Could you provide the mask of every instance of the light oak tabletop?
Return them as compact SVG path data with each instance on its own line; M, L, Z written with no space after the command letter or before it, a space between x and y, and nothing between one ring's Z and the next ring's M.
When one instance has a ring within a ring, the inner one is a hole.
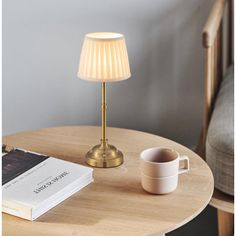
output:
M26 236L32 235L37 236L65 236L70 235L89 236L94 235L103 236L107 235L111 236L142 235L161 235L171 231L185 224L194 218L206 207L210 200L213 192L214 185L212 173L207 165L199 156L189 149L177 143L159 136L138 131L115 128L108 128L107 132L109 143L114 145L124 153L124 163L120 167L104 169L94 168L94 182L49 211L33 222L18 218L7 214L3 214L3 236L15 235ZM91 126L70 126L68 127L56 127L43 129L27 132L23 132L3 137L3 143L17 147L22 148L52 156L79 164L86 165L84 159L86 152L93 146L99 143L100 137L100 128ZM149 194L142 189L140 181L139 160L139 155L142 150L156 146L161 146L170 147L176 150L181 154L187 155L190 160L190 172L180 175L178 187L173 193L165 195L155 195Z

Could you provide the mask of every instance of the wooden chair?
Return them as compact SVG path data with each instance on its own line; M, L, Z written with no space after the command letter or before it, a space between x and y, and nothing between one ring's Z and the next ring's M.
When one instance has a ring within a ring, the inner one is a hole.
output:
M200 155L205 158L205 145L209 122L210 121L216 97L223 75L223 64L227 67L232 64L232 42L233 36L232 32L233 12L233 0L215 0L214 4L212 8L202 33L203 45L205 53L205 92L203 128L199 144L196 151ZM220 236L233 236L234 202L234 198L216 189L210 202L213 207L217 208L218 222L218 231ZM224 31L227 35L223 37L223 25L227 27ZM226 13L226 17L223 17L224 13ZM223 23L223 18L227 21Z

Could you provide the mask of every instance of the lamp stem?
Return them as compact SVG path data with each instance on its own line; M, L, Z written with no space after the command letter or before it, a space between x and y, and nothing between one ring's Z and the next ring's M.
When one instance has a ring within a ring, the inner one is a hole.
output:
M106 100L106 82L102 82L102 141L101 139L102 143L102 145L104 148L107 144L106 133L106 111L107 107Z
M106 111L107 107L106 102L106 83L102 81L102 120L101 139L101 143L93 147L86 155L86 162L90 165L96 167L108 168L109 167L115 167L121 165L123 162L123 156L122 152L118 150L115 146L111 145L108 144L108 141L106 137Z

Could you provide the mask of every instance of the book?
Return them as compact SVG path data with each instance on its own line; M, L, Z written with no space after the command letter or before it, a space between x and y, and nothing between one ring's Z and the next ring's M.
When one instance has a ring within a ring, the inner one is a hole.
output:
M86 186L93 181L93 169L89 167L58 159L54 157L48 156L18 148L14 148L9 150L5 147L2 156L2 211L25 219L33 221L43 214Z

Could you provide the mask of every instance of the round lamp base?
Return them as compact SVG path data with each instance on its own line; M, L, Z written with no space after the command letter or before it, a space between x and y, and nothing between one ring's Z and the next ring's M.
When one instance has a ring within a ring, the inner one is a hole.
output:
M105 146L101 145L97 145L90 150L86 155L86 161L88 165L95 167L105 168L116 167L122 164L123 162L123 156L122 152L112 145L106 144Z

